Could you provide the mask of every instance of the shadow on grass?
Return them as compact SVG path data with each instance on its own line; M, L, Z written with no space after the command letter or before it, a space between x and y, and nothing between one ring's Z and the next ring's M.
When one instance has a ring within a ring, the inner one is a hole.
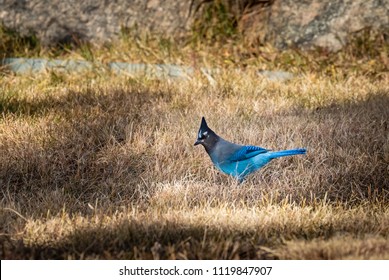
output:
M26 104L11 102L6 111L30 112L35 114L52 113L58 119L48 119L44 126L38 127L36 135L27 134L17 141L11 137L1 145L2 157L0 164L0 179L3 185L1 192L3 203L13 205L16 201L29 213L35 216L44 215L50 208L53 214L62 211L64 206L71 212L89 213L88 204L93 204L98 200L103 207L126 204L133 202L147 201L153 193L153 183L165 180L158 174L153 172L153 163L157 160L153 154L154 134L157 128L164 127L172 123L164 123L161 115L170 112L160 112L156 108L159 101L170 102L168 93L152 93L145 91L134 91L118 90L107 92L101 89L72 92L57 99L49 97L45 100ZM388 139L389 97L386 93L376 94L369 100L354 104L334 105L307 112L296 111L295 115L307 123L306 142L309 151L305 165L306 174L301 175L298 182L291 178L289 184L293 186L301 184L302 179L311 188L303 190L303 195L315 194L317 198L324 198L335 201L349 201L355 197L359 202L364 199L388 198L389 178L387 174L387 151ZM132 148L133 145L141 145L132 136L136 134L142 135L142 148ZM263 182L271 187L274 176L270 176ZM294 191L296 199L301 192L291 189L284 192Z
M10 134L1 146L2 152L0 167L0 180L3 184L2 197L23 203L27 208L42 208L42 214L51 208L54 212L60 211L65 204L73 211L85 211L85 205L89 203L94 204L97 200L111 203L136 200L143 194L139 189L140 184L144 185L144 175L150 155L146 148L142 150L131 149L132 136L144 126L151 127L158 126L158 119L151 124L147 123L153 103L162 96L145 92L119 90L108 93L101 89L94 91L72 92L58 99L49 97L39 102L11 101L2 109L8 113L25 114L42 117L34 120L34 131L18 132L16 137ZM39 200L39 205L33 202ZM43 124L39 123L43 118Z
M305 242L330 240L341 236L348 237L352 240L364 240L369 237L381 239L386 237L388 231L383 229L381 224L374 219L366 218L362 221L353 215L349 216L345 214L343 219L334 220L318 219L312 224L307 224L303 226L293 218L281 223L271 222L265 227L249 227L251 228L229 226L227 220L225 225L206 225L155 219L151 220L139 218L135 220L127 218L110 225L96 224L94 216L81 225L77 226L67 234L60 238L50 235L46 241L42 236L37 237L39 241L34 241L34 237L27 238L25 242L17 237L0 236L0 259L7 259L274 259L278 258L277 250L284 246L288 241L296 241ZM350 257L346 255L342 256L341 249L339 253L326 256L318 255L314 258L335 258ZM62 221L56 221L53 226L50 222L38 225L48 227L62 225ZM317 251L325 250L324 246ZM299 257L304 259L304 253ZM354 252L356 257L359 252ZM372 218L374 214L370 213Z
M20 117L36 117L43 116L49 112L57 106L62 105L56 99L49 95L44 97L43 99L37 98L32 100L28 100L27 97L20 93L9 90L0 93L0 114L3 116L14 115Z
M337 193L337 198L344 196L342 200L346 200L357 196L361 199L369 199L373 201L378 198L389 199L389 178L388 174L389 152L389 92L375 93L368 100L354 104L333 105L328 107L320 108L306 115L307 119L311 119L318 124L317 134L308 137L313 142L321 143L320 148L324 150L328 157L321 159L328 166L330 171L327 175L321 173L321 183L326 185ZM327 123L326 127L321 124Z
M282 229L274 230L274 235L266 240L255 231L244 231L204 226L196 226L170 222L158 223L125 221L113 228L99 228L87 227L76 230L69 235L57 241L51 241L46 244L25 244L22 240L15 241L2 236L2 259L88 259L92 258L107 259L272 259L276 258L263 246L269 245L269 241L277 243L282 233Z
M152 151L156 129L172 123L163 123L162 113L155 108L159 101L169 102L169 94L119 90L107 93L103 90L87 91L72 92L58 99L48 99L42 102L25 104L14 104L5 111L38 114L54 113L59 120L48 119L42 126L37 126L35 133L20 133L16 141L12 135L1 144L0 179L3 187L1 191L1 203L8 208L18 204L27 218L45 217L49 208L52 214L64 211L69 214L80 213L87 216L91 212L87 205L99 201L99 207L109 213L124 204L147 202L153 194L153 183L163 179L153 172L152 164L156 159ZM309 196L312 191L319 199L324 197L335 202L349 202L356 196L358 203L371 199L388 200L389 182L387 172L389 96L383 92L366 101L354 104L334 105L307 112L295 112L296 116L306 123L306 141L309 151L305 165L306 174L300 174L298 179L291 177L290 186L298 186L301 182L312 188L297 191L292 188L284 192L286 197L288 191ZM64 259L75 258L150 259L155 258L199 259L274 258L262 246L275 245L269 239L265 240L255 231L239 231L190 225L157 223L145 225L128 221L113 228L96 228L90 227L79 229L60 240L38 245L31 245L2 236L2 258ZM1 213L1 232L8 233L15 231L15 220ZM296 236L328 236L334 232L330 225L324 226L317 233L293 232ZM275 229L267 235L278 241L282 235L279 230ZM254 197L247 195L254 201L260 199L261 192L255 192ZM264 183L272 186L273 176L269 176ZM133 137L137 134L143 137L138 144ZM235 201L238 196L230 196L231 201ZM30 106L35 109L21 109Z

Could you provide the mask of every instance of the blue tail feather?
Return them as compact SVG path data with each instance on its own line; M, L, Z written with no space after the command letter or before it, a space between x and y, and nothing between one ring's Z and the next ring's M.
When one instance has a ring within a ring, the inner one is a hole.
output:
M269 152L270 158L274 159L275 158L286 156L288 156L300 154L306 154L306 149L294 149L290 150L285 150L281 151Z

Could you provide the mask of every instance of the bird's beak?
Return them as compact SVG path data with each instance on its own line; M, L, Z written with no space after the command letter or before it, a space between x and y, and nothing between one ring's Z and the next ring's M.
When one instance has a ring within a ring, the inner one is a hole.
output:
M194 147L195 146L201 143L201 140L196 140L196 142L194 143Z

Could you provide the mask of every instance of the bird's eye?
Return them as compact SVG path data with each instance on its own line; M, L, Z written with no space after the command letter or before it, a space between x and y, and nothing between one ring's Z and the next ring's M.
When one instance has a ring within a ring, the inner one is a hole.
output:
M206 138L207 138L208 134L208 132L206 131L204 132L199 132L198 137L198 139L202 140Z
M204 139L208 136L208 132L206 131L202 133L200 139Z

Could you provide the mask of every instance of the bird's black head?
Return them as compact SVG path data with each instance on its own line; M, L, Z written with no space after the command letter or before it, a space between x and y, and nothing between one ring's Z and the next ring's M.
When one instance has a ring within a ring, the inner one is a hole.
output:
M208 126L206 122L204 117L202 117L202 119L200 127L198 133L196 142L193 144L196 145L200 144L203 145L206 149L208 148L212 148L212 146L217 140L217 136Z

